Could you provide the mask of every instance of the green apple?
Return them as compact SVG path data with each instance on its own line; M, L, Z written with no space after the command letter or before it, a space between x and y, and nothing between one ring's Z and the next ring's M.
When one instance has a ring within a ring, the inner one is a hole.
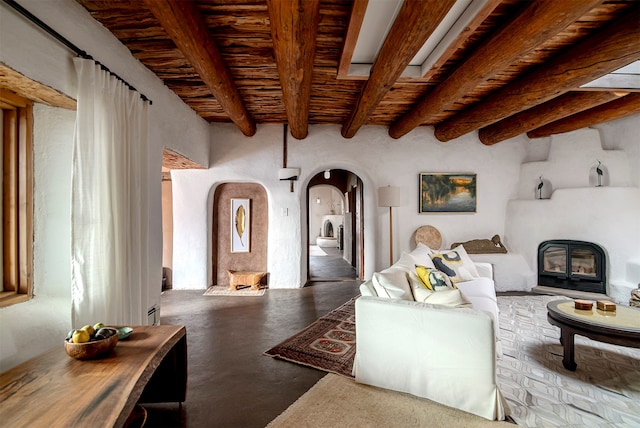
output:
M101 322L95 323L93 327L96 332L100 329L105 327L105 325Z

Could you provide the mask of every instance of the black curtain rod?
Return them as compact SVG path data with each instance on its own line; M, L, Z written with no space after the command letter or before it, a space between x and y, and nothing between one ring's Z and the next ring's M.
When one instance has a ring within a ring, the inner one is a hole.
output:
M5 4L11 7L29 20L68 48L81 58L92 60L101 67L101 69L109 73L127 86L131 90L138 92L143 101L147 101L152 105L152 101L125 80L112 71L107 67L79 48L52 28L19 4L14 0L3 0Z

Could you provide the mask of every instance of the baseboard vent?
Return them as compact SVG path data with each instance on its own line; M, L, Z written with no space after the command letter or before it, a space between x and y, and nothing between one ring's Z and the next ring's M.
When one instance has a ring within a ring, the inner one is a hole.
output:
M148 310L148 325L159 325L160 320L158 307L155 305Z

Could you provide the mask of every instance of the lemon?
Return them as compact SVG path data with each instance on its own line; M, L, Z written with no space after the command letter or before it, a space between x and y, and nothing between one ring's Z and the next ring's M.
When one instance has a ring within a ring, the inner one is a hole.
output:
M93 326L89 325L86 325L82 327L81 330L85 330L88 334L90 337L94 335L95 334L95 330Z
M89 341L90 340L90 336L88 332L83 329L79 329L81 330L76 330L72 335L72 339L73 343L84 343Z

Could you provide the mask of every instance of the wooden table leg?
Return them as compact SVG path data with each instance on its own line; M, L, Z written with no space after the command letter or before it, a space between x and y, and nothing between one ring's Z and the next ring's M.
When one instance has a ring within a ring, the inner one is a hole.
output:
M568 328L563 327L561 330L561 336L560 341L563 346L563 366L567 369L571 371L575 371L577 366L575 362L575 353L574 344L575 334Z

